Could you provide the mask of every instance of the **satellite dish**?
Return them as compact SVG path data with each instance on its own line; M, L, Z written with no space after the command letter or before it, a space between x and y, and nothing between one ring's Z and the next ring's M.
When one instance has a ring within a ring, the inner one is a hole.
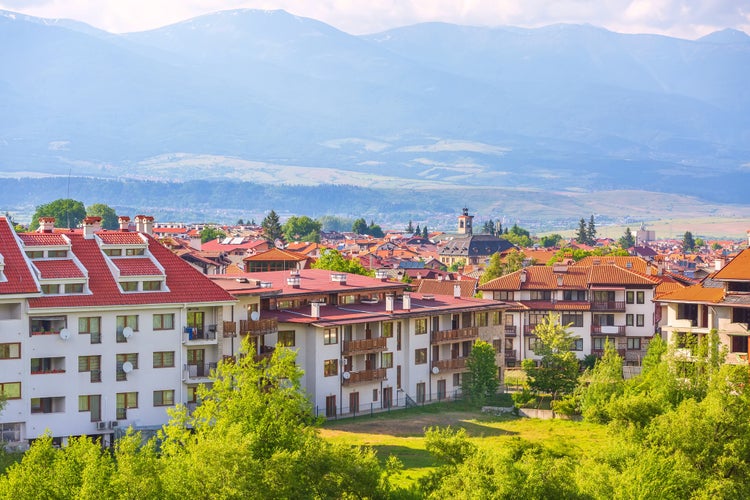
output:
M133 330L131 327L127 326L125 328L124 326L122 333L123 337L128 338L130 338L133 334Z
M436 366L435 365L432 369L432 373L436 375L440 372L440 369Z
M132 363L128 361L125 361L122 366L122 370L124 373L128 373L132 372L134 368Z
M350 379L351 375L350 372L346 371L344 373L343 371L342 377L347 380Z
M70 338L71 334L69 329L65 328L64 328L60 330L59 335L62 340L67 340Z
M258 321L260 317L260 313L257 311L252 311L251 314L251 320L256 321Z

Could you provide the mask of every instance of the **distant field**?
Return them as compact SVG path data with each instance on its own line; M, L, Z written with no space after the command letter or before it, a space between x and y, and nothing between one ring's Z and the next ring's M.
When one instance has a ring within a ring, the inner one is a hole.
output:
M690 231L694 237L700 237L706 239L714 239L747 240L747 232L750 228L750 218L744 217L740 218L722 217L698 217L694 218L666 219L645 222L647 229L655 231L657 239L681 239L686 231ZM597 226L597 236L606 237L617 239L623 235L628 226L633 233L640 227L640 223L612 226ZM575 229L556 232L566 237L574 237L576 233Z
M327 422L320 432L324 437L333 441L354 445L364 445L372 447L383 462L390 454L396 456L404 464L404 471L395 479L401 486L408 487L432 469L435 464L425 448L423 434L425 429L433 426L459 428L464 428L477 446L489 449L497 449L512 439L518 437L531 441L542 442L548 447L574 454L585 454L601 447L608 440L607 427L588 423L559 420L548 421L513 417L498 417L462 408L459 403L444 403L406 410L400 410L385 414Z

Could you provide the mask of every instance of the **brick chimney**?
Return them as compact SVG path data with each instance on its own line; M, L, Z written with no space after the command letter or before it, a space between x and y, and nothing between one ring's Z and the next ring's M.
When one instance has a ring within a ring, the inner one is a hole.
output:
M83 219L83 234L85 239L93 239L95 232L101 230L101 217L95 216L88 216Z

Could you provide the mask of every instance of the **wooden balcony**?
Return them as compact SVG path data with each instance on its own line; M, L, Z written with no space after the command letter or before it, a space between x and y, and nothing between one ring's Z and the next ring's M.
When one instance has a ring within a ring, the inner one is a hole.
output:
M604 353L604 349L591 349L591 354L595 356L600 358L602 357ZM617 354L621 357L624 358L626 357L626 349L616 349Z
M620 312L625 312L625 301L591 301L591 311L597 311Z
M505 336L516 336L517 332L517 327L514 325L505 325L504 328L504 332Z
M506 350L504 354L504 358L507 360L517 360L517 352L514 348L513 350Z
M532 335L538 324L526 324L528 325L524 325L524 334L527 335Z
M249 320L240 320L240 334L243 335L258 336L277 333L278 331L278 324L276 318L271 318L267 319L262 319L257 321Z
M478 338L478 327L468 327L464 328L451 330L435 331L431 333L431 343L436 344L453 342L465 340L472 340Z
M270 359L273 355L275 348L268 346L261 346L259 353L254 356L254 361L258 362L265 359Z
M624 336L626 333L626 325L591 325L591 334L599 336Z
M386 350L387 346L387 337L379 337L375 338L349 341L343 341L342 349L344 354L379 352Z
M437 367L441 371L462 370L466 368L466 360L469 358L463 357L449 359L434 361L432 363L433 368Z
M237 333L237 324L233 321L224 321L222 330L224 338L235 337Z
M342 375L342 385L347 386L358 383L378 381L386 379L386 368L377 368L379 369L366 370L354 372L355 371L345 372L349 375Z

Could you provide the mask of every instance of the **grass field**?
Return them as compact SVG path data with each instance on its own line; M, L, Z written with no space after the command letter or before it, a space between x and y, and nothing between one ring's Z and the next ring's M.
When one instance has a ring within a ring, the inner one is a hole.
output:
M574 455L589 453L603 446L609 437L605 426L581 422L562 420L542 420L522 418L511 416L495 416L470 408L459 402L433 404L422 407L379 414L359 418L326 422L321 431L322 435L329 440L354 445L363 445L372 447L383 462L392 454L403 463L404 469L395 479L398 485L408 488L435 466L432 458L426 450L423 435L424 429L435 426L441 427L464 428L474 443L480 448L497 449L512 439L519 438L534 442L539 442L552 449Z

